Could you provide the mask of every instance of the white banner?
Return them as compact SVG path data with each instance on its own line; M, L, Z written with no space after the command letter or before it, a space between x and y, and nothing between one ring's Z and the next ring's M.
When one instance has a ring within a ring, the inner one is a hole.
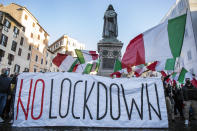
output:
M18 79L15 103L14 112L14 122L13 126L23 127L36 126L77 126L100 127L112 127L135 128L168 128L168 123L166 107L163 86L160 78L120 78L114 79L98 76L84 75L76 73L63 73L59 72L57 73L24 73L19 76Z

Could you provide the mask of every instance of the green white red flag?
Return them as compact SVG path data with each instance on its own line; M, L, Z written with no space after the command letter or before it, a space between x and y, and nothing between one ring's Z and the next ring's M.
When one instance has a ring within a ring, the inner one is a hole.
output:
M57 56L52 60L53 64L54 64L59 67L60 70L68 72L75 72L77 67L78 67L79 63L78 59L74 58L71 56L70 55L57 53Z
M98 53L97 55L96 51L82 50L80 50L76 49L75 51L77 55L78 59L80 63L80 64L77 69L76 72L87 74L91 74L89 73L92 72L96 70L98 65Z
M82 50L75 49L76 54L80 63L82 64L87 63L92 61L96 61L98 58L98 53L97 55L96 51Z
M157 61L165 61L170 58L175 58L180 56L184 36L186 20L186 14L177 17L169 20L152 28L145 32L132 39L128 45L122 59L122 67L124 68L147 63Z
M114 77L115 75L116 78L120 78L122 75L123 74L128 74L128 72L127 68L123 68L122 70L122 65L120 60L118 59L117 58L114 66L114 71L111 75L110 73L110 77Z

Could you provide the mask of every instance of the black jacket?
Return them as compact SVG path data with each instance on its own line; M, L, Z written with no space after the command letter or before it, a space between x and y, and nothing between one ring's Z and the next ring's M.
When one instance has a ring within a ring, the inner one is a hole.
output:
M5 75L2 74L0 77L0 93L7 93L8 94L9 93L10 83L11 82L10 78L9 78Z
M183 88L183 95L184 101L193 100L197 100L197 88L195 88L192 84L188 85L186 84Z

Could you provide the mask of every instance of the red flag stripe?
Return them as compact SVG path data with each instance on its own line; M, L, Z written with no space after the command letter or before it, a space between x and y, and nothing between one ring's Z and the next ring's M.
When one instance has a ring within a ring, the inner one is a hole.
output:
M67 56L68 55L64 54L57 53L57 55L52 61L55 65L59 67L63 61Z
M131 40L126 49L126 51L123 56L122 63L123 68L134 66L134 65L145 64L145 52L144 45L143 34L141 34L139 35L133 39Z
M155 71L155 69L158 63L156 60L155 62L154 62L148 66L147 65L147 69L154 71Z

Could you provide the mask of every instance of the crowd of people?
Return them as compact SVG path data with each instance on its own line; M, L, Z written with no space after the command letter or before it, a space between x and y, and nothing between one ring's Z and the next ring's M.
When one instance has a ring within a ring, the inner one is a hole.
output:
M189 125L189 121L196 120L197 120L197 88L193 86L190 80L190 78L186 78L185 80L185 84L180 86L177 85L176 81L170 82L168 82L169 76L165 76L167 77L162 77L166 101L167 110L168 114L168 119L173 122L174 120L175 122L175 116L182 120L185 120L185 125Z
M5 68L1 70L0 81L0 123L13 123L14 113L14 106L15 94L16 90L17 76L18 74L16 73L9 76L8 75L8 70Z

